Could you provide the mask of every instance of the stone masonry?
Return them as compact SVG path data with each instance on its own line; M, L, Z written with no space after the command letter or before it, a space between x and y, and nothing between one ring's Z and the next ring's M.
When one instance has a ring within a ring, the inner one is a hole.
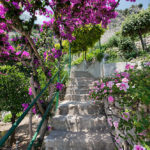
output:
M49 137L48 135L45 139L45 144L46 150L113 150L115 149L112 140L107 124L106 118L104 114L104 109L103 104L99 101L97 101L95 105L92 100L89 99L88 92L90 87L92 87L92 83L94 79L88 72L80 71L75 71L71 73L71 77L67 89L65 97L65 100L61 103L59 105L58 110L56 114L52 119L51 122L51 126L55 129L51 131Z

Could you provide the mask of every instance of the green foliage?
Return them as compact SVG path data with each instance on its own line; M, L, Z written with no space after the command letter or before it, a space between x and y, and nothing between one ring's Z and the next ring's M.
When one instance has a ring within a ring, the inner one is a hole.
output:
M69 52L69 41L65 40L62 42L63 49L61 50L64 52ZM54 45L56 46L55 47L56 49L60 49L60 44L58 43Z
M76 39L73 41L72 41L71 45L72 53L83 52L81 51L86 51L89 49L87 48L93 47L96 42L101 38L101 34L102 36L104 32L104 30L101 26L101 25L89 25L85 26L75 30L73 34L74 35Z
M118 36L116 35L115 35L111 37L105 45L106 48L118 47L119 45L119 40L120 40Z
M141 32L141 34L144 34L149 32L150 30L150 8L146 9L148 10L143 10L138 14L134 14L130 16L126 19L122 25L122 31L121 31L123 36L129 36L133 38L134 38L139 35L139 32Z
M0 66L0 73L1 71L0 78L0 108L1 110L10 111L15 114L23 110L21 104L30 101L30 98L28 94L29 83L29 79L25 77L25 75L18 70L15 66Z
M8 123L6 122L11 122L12 114L9 114L5 115L5 116L3 120L3 122Z
M95 49L97 50L92 50L91 52L87 52L86 57L86 61L89 62L97 60L97 61L101 62L103 57L104 57L104 51L99 49ZM82 63L83 59L84 61L83 55L83 53L79 58L72 62L72 65L76 65Z
M11 122L12 114L11 113L6 115L5 116L3 120L3 122L8 123L6 122ZM16 114L16 117L19 118L22 114L22 112L20 112Z

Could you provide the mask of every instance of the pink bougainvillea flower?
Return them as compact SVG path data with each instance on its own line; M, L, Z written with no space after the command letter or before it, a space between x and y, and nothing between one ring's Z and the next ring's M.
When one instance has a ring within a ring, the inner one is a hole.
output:
M134 149L132 150L147 150L145 148L140 145L134 145Z
M134 65L130 65L130 69L134 69Z
M106 84L107 87L112 88L114 84L113 81L108 81Z
M32 108L32 111L35 115L36 113L36 107L35 106Z
M124 78L123 77L122 82L127 83L130 81L126 78Z
M130 74L126 72L122 72L121 75L126 78L129 78Z
M129 87L128 83L121 83L120 86L120 90L124 90L126 93L127 89L129 89Z
M32 88L30 87L29 89L29 93L27 93L31 96L33 93L32 92Z
M24 51L21 56L21 58L24 57L26 58L30 58L30 54L26 51Z
M116 74L116 77L120 78L122 76L119 74L120 73Z
M114 99L111 95L110 97L109 95L108 100L110 103L114 102Z
M103 93L107 93L107 92L106 88L103 92Z
M24 111L28 108L29 104L25 103L23 103L22 106L24 109Z
M129 64L128 63L125 67L126 70L133 69L134 69L134 66Z
M127 64L125 67L126 70L129 70L130 68L130 64Z
M105 86L105 83L101 83L100 87L102 90Z
M122 118L127 121L129 120L130 116L128 112L124 112L122 115Z
M113 124L116 129L118 128L119 122L118 121L114 121Z

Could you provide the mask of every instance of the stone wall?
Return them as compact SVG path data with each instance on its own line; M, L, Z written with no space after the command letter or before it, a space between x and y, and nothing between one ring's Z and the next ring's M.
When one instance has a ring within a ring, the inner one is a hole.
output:
M132 63L126 62L110 63L109 64L101 63L97 61L93 63L86 63L85 61L81 63L81 64L73 66L72 69L72 71L87 71L96 79L103 77L113 76L112 75L114 74L116 70L120 72L124 71L125 69L126 64L131 64L136 65L136 63L139 67L139 68L141 67L141 63L140 62Z

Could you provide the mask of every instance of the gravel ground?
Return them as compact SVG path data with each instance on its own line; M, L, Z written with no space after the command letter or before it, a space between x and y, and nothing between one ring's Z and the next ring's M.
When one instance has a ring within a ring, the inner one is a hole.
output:
M1 150L26 150L29 142L29 132L28 128L29 116L26 116L22 121L16 130L16 134L15 136L16 140L18 143L18 147L17 149L16 144L13 144L12 148L9 147L8 140L6 143L4 148L0 149ZM11 126L11 123L6 123L0 122L0 132L4 134L8 131ZM37 126L40 120L41 119L36 116L33 116L33 132L35 132Z

